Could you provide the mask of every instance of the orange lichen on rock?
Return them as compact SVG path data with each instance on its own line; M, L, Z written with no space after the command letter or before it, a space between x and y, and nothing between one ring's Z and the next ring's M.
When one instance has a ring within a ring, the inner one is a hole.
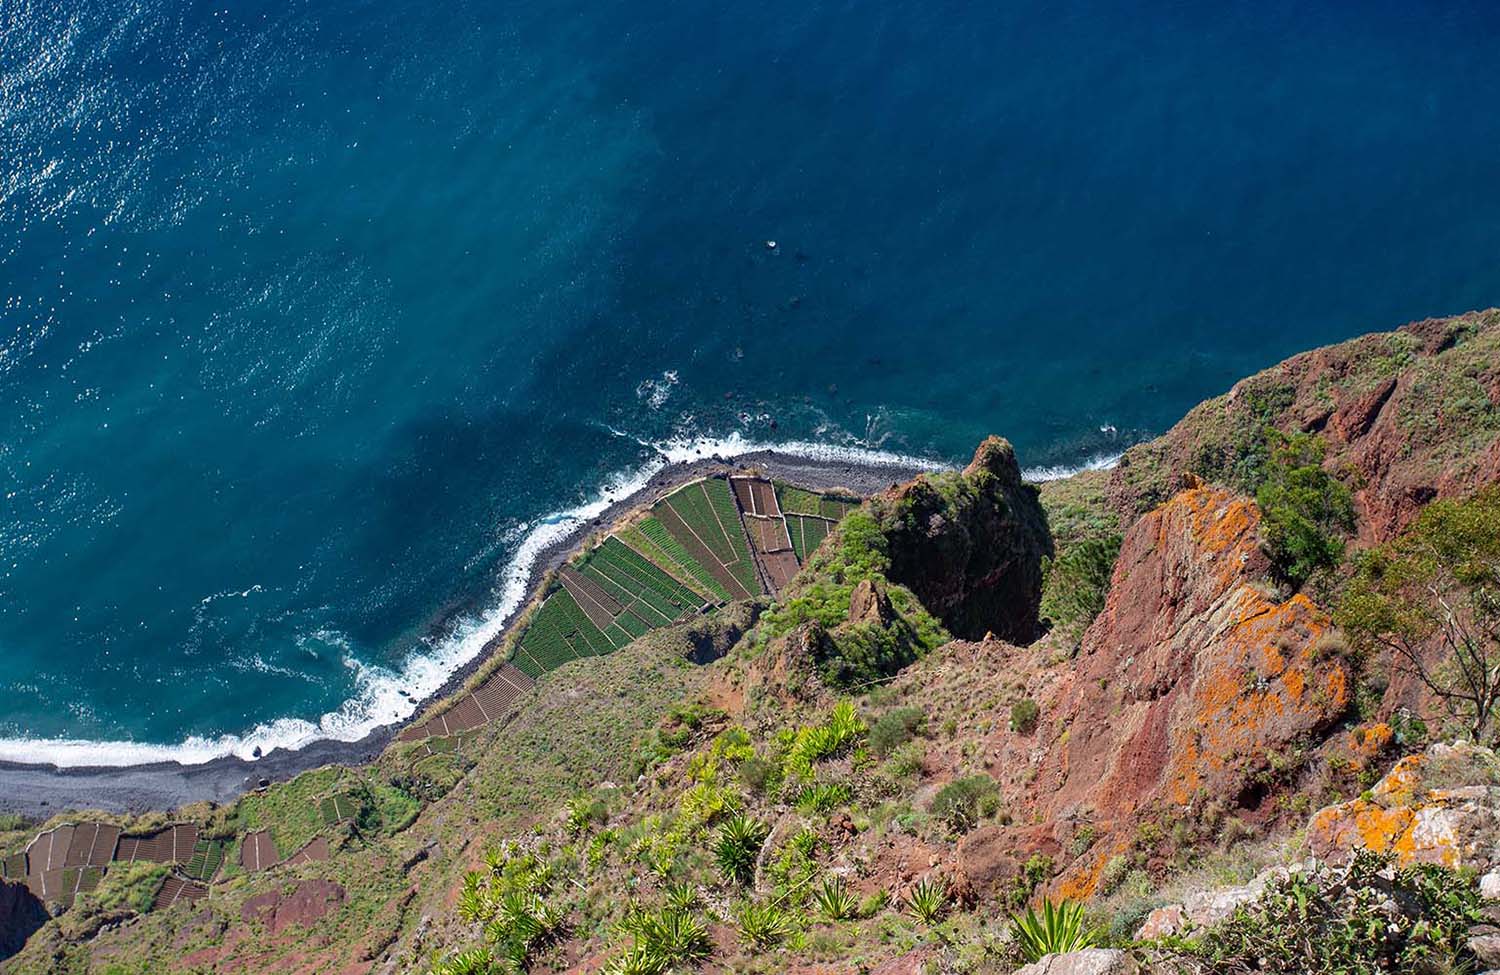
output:
M1046 707L1071 734L1052 740L1040 764L1050 788L1035 795L1033 811L1044 823L1083 808L1124 836L1148 809L1196 810L1206 801L1235 805L1255 814L1266 796L1264 773L1300 742L1316 737L1342 715L1350 702L1347 663L1315 649L1330 625L1327 615L1303 594L1278 603L1262 591L1269 566L1259 539L1260 512L1254 501L1217 488L1194 486L1134 523L1124 538L1104 610L1085 635L1073 672ZM1102 865L1096 857L1064 868L1054 888L1090 892Z
M1500 835L1500 792L1493 753L1474 745L1433 745L1427 754L1404 757L1365 797L1323 808L1312 817L1308 832L1310 849L1320 858L1340 860L1359 847L1396 856L1399 863L1424 862L1454 867L1488 864ZM1439 786L1439 779L1462 782L1457 787Z

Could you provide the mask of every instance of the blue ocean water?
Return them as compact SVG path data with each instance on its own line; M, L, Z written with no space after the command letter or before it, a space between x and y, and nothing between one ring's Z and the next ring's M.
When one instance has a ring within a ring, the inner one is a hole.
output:
M1406 320L1500 303L1500 80L1492 65L1500 8L1490 2L825 2L703 3L356 0L8 0L0 12L0 757L82 761L186 758L360 732L411 708L399 689L428 690L478 645L518 596L517 560L547 538L546 516L586 504L657 457L646 444L707 438L837 445L954 461L991 430L1011 437L1029 465L1069 464L1166 428L1197 400L1294 351ZM432 620L458 608L456 630L432 632Z

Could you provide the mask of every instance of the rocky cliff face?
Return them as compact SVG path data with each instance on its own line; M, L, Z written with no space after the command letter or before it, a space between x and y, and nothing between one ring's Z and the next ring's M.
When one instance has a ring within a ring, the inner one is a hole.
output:
M1127 533L1106 608L1086 634L1079 655L1070 665L1033 678L1043 716L1034 737L1007 731L998 736L998 767L1009 778L1005 792L1017 797L1031 826L1011 832L1017 858L1041 851L1066 866L1056 888L1073 896L1089 895L1105 862L1128 846L1141 822L1168 816L1256 815L1274 787L1276 756L1326 730L1349 706L1351 680L1346 662L1319 650L1329 620L1303 595L1278 603L1262 591L1266 562L1258 543L1259 512L1253 502L1222 490L1197 485L1137 521ZM1076 834L1087 829L1088 849L1077 850Z
M993 436L980 445L970 464L960 473L924 476L878 499L877 509L889 546L891 579L910 588L955 636L977 640L989 632L1010 642L1029 643L1038 636L1038 610L1042 581L1042 559L1052 554L1051 540L1035 489L1023 483L1012 445Z
M1500 309L1443 319L1428 320L1300 354L1236 384L1228 393L1200 404L1160 439L1129 449L1110 478L1110 502L1129 520L1167 499L1178 488L1177 477L1188 471L1214 480L1235 481L1258 432L1266 426L1320 434L1329 449L1325 466L1355 480L1362 538L1382 542L1398 532L1428 500L1468 493L1478 483L1500 480Z

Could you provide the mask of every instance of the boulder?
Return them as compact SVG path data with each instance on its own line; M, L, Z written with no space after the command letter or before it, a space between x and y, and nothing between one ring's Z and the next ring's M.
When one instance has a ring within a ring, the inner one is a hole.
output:
M1321 859L1340 862L1358 847L1395 855L1399 863L1424 862L1489 871L1500 865L1500 764L1489 749L1467 744L1435 744L1424 753L1403 758L1365 796L1318 810L1310 822L1308 837L1311 851ZM1500 882L1492 882L1490 886L1500 894Z
M1134 975L1138 970L1133 960L1123 951L1112 949L1091 948L1073 952L1049 955L1016 971L1013 975Z

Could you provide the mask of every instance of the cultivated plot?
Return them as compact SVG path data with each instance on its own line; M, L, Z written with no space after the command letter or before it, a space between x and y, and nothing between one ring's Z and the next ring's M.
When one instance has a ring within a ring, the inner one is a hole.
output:
M734 598L748 598L762 591L738 509L728 484L724 479L710 478L687 485L660 501L653 509L653 513L693 558L705 567Z

